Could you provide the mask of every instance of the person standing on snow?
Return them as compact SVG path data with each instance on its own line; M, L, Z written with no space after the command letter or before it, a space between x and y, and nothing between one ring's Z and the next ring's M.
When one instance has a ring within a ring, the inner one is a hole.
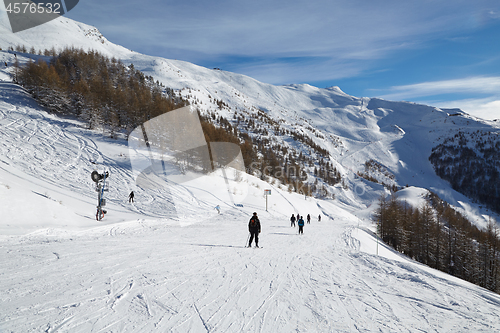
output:
M308 214L307 217L307 223L310 224L310 220L311 220L310 214Z
M290 219L291 223L291 227L295 227L295 223L296 219L293 213Z
M259 242L258 236L261 231L261 225L256 212L254 212L249 222L248 227L250 233L250 237L248 247L251 247L252 242L255 236L255 243L256 247L260 247L258 245L258 240Z
M299 234L303 234L304 221L302 216L300 216L298 220Z
M129 203L132 202L133 204L134 200L134 193L135 192L131 191L128 198L129 199Z

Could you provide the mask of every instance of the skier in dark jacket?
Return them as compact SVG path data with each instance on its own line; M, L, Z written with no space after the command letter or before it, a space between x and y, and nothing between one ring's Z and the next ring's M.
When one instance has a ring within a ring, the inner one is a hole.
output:
M290 219L291 223L291 227L295 227L295 223L296 219L293 213Z
M311 217L309 213L307 216L307 223L310 224Z
M250 220L248 226L250 234L250 237L248 247L251 247L252 242L255 236L255 243L256 247L260 247L258 245L258 236L261 231L261 226L256 212L254 212L253 215Z
M131 191L128 198L129 199L129 203L132 202L133 204L134 200L134 193L135 192Z
M303 234L304 221L302 215L298 220L299 234Z

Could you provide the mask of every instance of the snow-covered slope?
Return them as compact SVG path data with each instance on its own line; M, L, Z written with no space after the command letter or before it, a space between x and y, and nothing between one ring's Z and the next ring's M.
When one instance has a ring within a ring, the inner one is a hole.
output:
M16 35L1 35L2 49L19 42L29 48L69 46L92 48L129 62L189 98L202 112L215 112L231 119L234 113L253 114L262 110L283 127L306 133L331 153L331 159L346 178L347 189L335 187L336 200L306 198L251 176L241 180L230 191L247 194L238 207L225 200L227 190L221 172L215 172L192 183L150 190L136 186L125 140L108 139L99 132L86 130L78 121L58 118L41 110L24 90L12 83L8 74L15 55L4 51L0 55L9 66L0 72L0 263L0 332L147 332L151 331L196 332L373 332L494 332L500 330L500 296L402 257L376 241L369 217L384 187L356 177L354 172L363 170L363 163L371 158L382 163L399 185L415 185L401 191L399 195L417 206L429 187L480 220L482 212L435 176L428 159L433 144L458 129L485 128L498 131L496 125L466 115L450 117L446 111L416 104L351 97L338 88L320 89L306 85L276 87L233 73L203 68L186 62L150 57L125 50L102 39L84 36L92 28L64 18ZM111 172L106 217L100 223L95 220L96 195L90 174L94 170ZM246 248L248 217L256 210L262 220L261 249ZM302 236L288 223L291 213L313 216ZM274 140L302 148L283 137L274 136ZM264 189L272 189L266 212ZM134 189L136 202L128 203L127 196ZM71 41L49 35L56 30ZM216 100L226 101L228 107L218 108ZM214 209L219 204L221 215Z
M82 48L88 50L92 49L110 57L115 56L116 58L129 57L133 52L121 46L111 43L101 34L97 28L89 25L72 20L63 16L36 27L16 33L11 32L9 23L7 13L0 10L0 45L3 50L9 49L9 47L24 46L29 50L33 48L37 51L51 50L53 48L57 51L67 47L73 47Z
M224 182L216 173L191 186L182 186L173 194L183 199L190 214L181 217L161 190L149 192L135 186L127 158L125 141L104 139L97 133L82 129L78 122L59 119L39 109L22 89L6 81L0 85L0 179L1 221L0 258L2 265L0 276L0 330L8 332L151 332L155 331L190 332L305 332L316 331L339 332L370 331L393 332L430 331L447 332L493 332L500 329L500 296L409 260L375 241L366 212L335 200L323 201L292 194L250 176L239 185L249 192L242 207L235 207L220 199L224 194L217 188ZM90 173L94 168L111 172L108 214L102 222L94 221L95 195ZM256 210L262 222L261 249L247 248L247 219ZM312 219L301 236L290 226L288 218L291 213L311 214ZM410 188L400 194L417 201L421 190ZM272 189L267 213L262 190L266 188ZM128 204L126 197L130 188L136 191L136 202ZM217 204L221 206L221 215L214 208Z

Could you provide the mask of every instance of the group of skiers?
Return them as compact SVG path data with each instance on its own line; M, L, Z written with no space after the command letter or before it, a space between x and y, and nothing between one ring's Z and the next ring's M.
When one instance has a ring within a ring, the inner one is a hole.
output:
M248 225L249 233L249 238L248 247L251 247L253 241L255 238L255 245L258 249L258 244L259 240L258 236L261 231L261 224L256 212L254 212L252 217L251 217ZM291 223L291 227L295 227L295 223L297 220L298 229L299 227L298 233L303 235L303 229L305 222L302 215L301 217L298 213L296 218L293 213L290 219ZM310 225L311 217L309 213L306 218L307 218L307 223ZM318 222L322 221L321 220L321 215L318 215Z
M304 220L302 215L301 217L298 213L296 218L294 214L293 213L290 219L291 223L291 227L295 227L295 223L297 220L297 224L299 228L298 234L303 234ZM308 214L307 217L307 224L310 224L311 218L310 214ZM318 215L318 222L322 221L321 220L321 215Z
M256 212L254 212L252 217L251 217L248 225L249 233L250 233L248 247L251 247L252 242L255 240L255 245L258 249L259 235L261 231L261 224ZM299 228L298 234L303 234L303 228L305 223L303 217L298 214L296 218L293 213L290 219L292 227L295 227L296 220ZM134 202L134 193L133 191L128 195L129 202ZM307 223L310 224L311 218L310 214L307 214ZM219 206L215 207L220 215L220 208ZM318 221L321 221L321 215L318 216Z

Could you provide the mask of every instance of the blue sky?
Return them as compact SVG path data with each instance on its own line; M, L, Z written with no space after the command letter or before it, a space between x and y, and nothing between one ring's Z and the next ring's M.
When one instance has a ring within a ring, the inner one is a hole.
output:
M275 84L306 83L320 87L338 86L347 93L359 97L379 97L395 100L405 100L424 103L441 107L459 107L467 112L489 119L500 118L500 0L299 0L207 1L191 0L179 1L81 0L67 17L95 26L111 41L141 53L188 61L210 68L215 67L248 75L260 81Z

